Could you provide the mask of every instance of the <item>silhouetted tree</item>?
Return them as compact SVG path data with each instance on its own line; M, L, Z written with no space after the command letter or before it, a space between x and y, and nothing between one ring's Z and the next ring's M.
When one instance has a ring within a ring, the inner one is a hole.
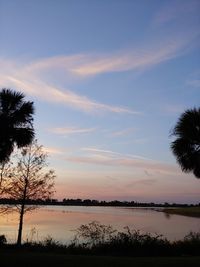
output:
M173 131L173 135L177 138L171 143L171 147L172 151L176 157L177 161L181 167L182 171L187 172L192 172L198 178L200 178L200 108L194 108L185 111L180 117Z
M3 193L5 189L2 185L3 183L4 178L7 178L5 177L10 175L10 171L12 164L12 162L2 162L4 163L0 163L0 195L3 194Z
M10 156L13 151L15 144L19 148L23 147L30 144L34 138L34 131L32 123L34 111L33 102L28 101L24 101L24 94L7 89L2 89L0 93L0 163L4 163L4 162L8 161Z
M55 175L53 170L47 171L46 167L47 165L46 160L47 154L43 152L42 147L38 145L35 140L32 144L25 148L21 149L17 157L17 165L8 170L10 172L7 176L5 190L5 195L9 197L19 201L20 204L16 205L18 211L20 215L19 220L19 225L17 243L19 245L21 245L22 233L23 224L23 220L25 212L30 211L36 208L36 206L31 206L26 205L27 200L44 200L48 199L53 195L54 191L54 181Z

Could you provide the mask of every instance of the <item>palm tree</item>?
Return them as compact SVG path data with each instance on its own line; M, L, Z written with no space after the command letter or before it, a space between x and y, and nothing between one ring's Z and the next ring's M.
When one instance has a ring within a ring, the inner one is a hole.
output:
M192 172L198 178L200 178L200 108L194 108L185 111L180 117L173 131L173 135L177 138L171 143L171 147L172 151L176 157L177 161L181 167L182 171L187 172L185 173Z
M24 94L8 89L2 89L0 93L0 163L4 164L4 163L8 161L10 156L14 149L15 145L19 148L23 147L30 144L34 138L34 131L32 123L33 119L34 109L33 102L28 101L24 101Z

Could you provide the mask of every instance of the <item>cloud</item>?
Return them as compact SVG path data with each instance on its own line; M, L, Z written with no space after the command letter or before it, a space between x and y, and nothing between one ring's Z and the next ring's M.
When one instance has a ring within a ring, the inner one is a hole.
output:
M136 155L124 154L117 152L112 151L110 150L106 150L100 149L93 147L87 147L85 148L81 148L82 151L86 151L94 153L97 155L98 154L100 156L106 155L106 156L115 158L121 156L126 156L126 157L138 159L150 160L152 159L148 159L148 158Z
M130 134L134 132L135 130L135 128L126 128L128 129L124 129L119 131L115 131L111 133L111 136L117 136L115 137L121 136L125 136Z
M77 163L87 164L98 165L111 166L120 167L137 168L141 169L144 171L153 172L159 174L180 175L180 173L177 167L171 164L168 164L153 160L143 157L136 155L123 154L121 153L115 152L108 150L104 150L93 148L82 148L82 151L86 151L90 153L79 156L72 156L67 158L66 160Z
M200 79L195 79L187 81L187 85L197 88L200 88Z
M118 72L134 70L142 70L156 65L176 57L181 55L188 44L189 40L185 38L181 38L180 35L178 39L172 37L165 42L159 42L152 44L143 47L130 49L125 51L118 52L110 55L94 56L90 59L88 59L88 62L82 63L72 69L71 68L71 72L76 75L83 77L93 76L98 74L110 72ZM190 40L189 36L187 36Z
M107 157L95 156L90 156L92 157L87 156L79 157L81 156L77 157L71 157L67 158L67 160L72 162L79 163L93 164L98 165L111 166L124 167L135 168L146 169L149 171L155 171L160 173L161 174L178 174L178 171L176 167L172 165L170 165L163 163L157 162L151 163L144 160L125 158L121 158L117 159Z
M5 87L5 83L7 87L16 88L23 91L28 94L34 96L38 97L40 99L55 103L62 103L73 108L89 113L100 112L126 113L133 114L139 114L139 112L134 111L128 108L116 106L108 105L100 103L88 98L89 97L79 95L75 93L70 90L57 88L56 86L50 85L48 83L41 80L33 75L28 74L24 73L13 73L13 75L7 76L0 75L0 82L1 86Z
M199 69L190 74L187 80L186 81L186 85L191 87L198 88L200 87L200 77L199 79L200 75L200 71Z
M68 73L68 77L73 74L76 77L88 77L103 73L114 72L120 72L134 70L142 70L156 65L181 55L187 51L186 49L193 39L194 39L199 35L199 31L189 29L191 31L172 35L166 37L162 41L158 40L153 40L138 47L134 46L128 49L123 49L109 53L92 53L62 56L57 56L49 58L40 59L25 66L23 69L26 73L36 73L40 76L42 72L59 70L64 72L65 76Z
M169 1L165 4L163 6L159 11L155 17L154 22L155 24L160 25L176 20L186 20L186 17L196 12L198 12L200 6L198 0L193 0L187 1L181 0L175 0L171 2Z
M154 40L152 42L139 47L134 46L130 49L126 49L105 54L97 53L93 53L57 56L47 58L43 58L32 61L24 60L24 63L19 60L12 60L0 58L1 69L0 82L0 87L9 87L24 91L28 95L34 96L42 100L54 103L60 103L69 107L85 112L94 114L96 112L108 112L120 114L141 114L141 112L133 110L127 107L111 105L99 102L96 100L80 94L68 87L69 80L74 83L79 82L81 78L89 78L92 76L112 72L137 71L146 69L162 63L169 60L177 57L187 52L187 50L191 43L197 36L196 32L191 31L190 33L184 33L184 35L175 37L171 36L162 41Z
M63 154L64 152L62 149L53 147L45 147L43 148L44 152L45 152L49 154L60 155L58 154Z
M137 180L133 181L130 183L126 184L126 187L134 187L138 185L146 186L150 186L156 183L158 181L155 179L140 179L142 180Z
M140 144L142 145L147 143L148 141L148 139L146 138L136 138L138 139L134 139L133 142L133 143Z
M182 105L178 105L180 104L174 105L176 104L172 105L168 104L169 105L165 105L163 108L164 112L166 112L168 114L174 115L174 114L176 115L182 113L185 109L186 108Z
M61 135L77 134L79 134L90 133L96 131L96 128L85 128L69 127L59 127L61 128L57 127L59 128L54 128L50 129L50 132Z

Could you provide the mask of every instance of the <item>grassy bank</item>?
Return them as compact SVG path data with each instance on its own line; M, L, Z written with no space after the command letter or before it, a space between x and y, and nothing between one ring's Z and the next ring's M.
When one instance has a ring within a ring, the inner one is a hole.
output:
M145 258L138 257L134 258L122 257L96 256L67 255L52 253L26 252L22 250L20 251L0 250L0 266L3 267L19 266L22 267L34 267L32 266L43 267L47 266L50 267L65 267L78 267L82 266L93 267L128 267L132 266L143 267L149 267L149 265L156 267L168 267L168 266L172 267L199 266L200 257L161 257L157 258L151 257Z
M185 216L196 217L200 218L200 207L183 207L179 208L167 208L163 210L165 213L170 214L182 215Z

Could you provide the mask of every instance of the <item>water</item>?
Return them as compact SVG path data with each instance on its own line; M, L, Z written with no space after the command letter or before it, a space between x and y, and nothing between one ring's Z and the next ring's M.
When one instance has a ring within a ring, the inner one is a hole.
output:
M123 230L123 227L128 226L134 229L146 232L161 234L171 240L181 239L191 231L200 231L200 218L195 218L176 215L166 216L166 214L149 208L105 207L93 207L71 206L46 206L26 214L24 219L23 236L23 240L38 241L43 239L48 236L50 236L63 243L68 243L73 237L76 232L72 231L82 224L86 224L92 221L98 221L103 224L111 225L118 230ZM19 215L15 213L4 215L0 215L0 234L5 234L7 238L8 242L15 242L17 237L18 223L18 219Z

